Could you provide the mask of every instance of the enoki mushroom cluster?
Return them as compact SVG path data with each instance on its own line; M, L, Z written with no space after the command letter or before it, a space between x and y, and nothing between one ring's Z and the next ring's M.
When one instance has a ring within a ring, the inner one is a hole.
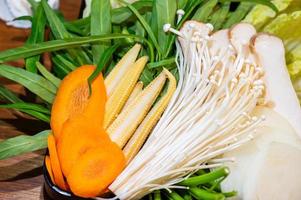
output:
M244 31L252 25L238 24L230 30L222 30L212 34L213 25L191 21L187 21L179 32L168 25L164 27L166 31L170 31L178 34L177 51L177 63L179 78L177 89L163 115L141 150L112 184L109 188L121 199L139 199L154 190L182 187L174 185L186 178L197 170L203 168L212 168L222 164L228 159L215 159L224 153L232 150L251 140L256 133L256 129L265 117L255 117L250 115L256 105L262 101L265 93L265 87L262 80L263 70L257 63L250 49L248 34Z

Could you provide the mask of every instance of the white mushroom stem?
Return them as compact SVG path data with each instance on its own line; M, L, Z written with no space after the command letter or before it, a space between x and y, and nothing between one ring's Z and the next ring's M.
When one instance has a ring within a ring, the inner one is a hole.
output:
M112 184L109 188L122 200L127 199L139 199L156 189L166 189L173 188L175 184L181 181L213 159L242 145L251 141L256 133L256 129L264 119L263 117L253 117L249 115L253 110L264 92L264 86L261 78L262 74L258 72L259 66L254 63L250 64L243 52L234 52L235 48L229 48L230 43L226 43L218 48L216 42L220 44L221 40L211 40L209 34L212 30L211 26L195 21L190 21L185 23L180 32L173 29L167 24L164 28L179 35L177 46L177 61L179 73L179 82L176 91L163 115L141 150ZM221 160L215 164L209 164L213 166L218 166L222 164ZM210 51L211 46L215 46L216 51Z
M301 137L301 110L299 102L291 81L286 67L285 56L285 52L283 44L281 40L277 37L265 34L260 34L253 39L253 50L257 56L258 61L264 70L265 71L264 80L267 87L267 100L271 102L273 109L287 119L295 129L299 136Z

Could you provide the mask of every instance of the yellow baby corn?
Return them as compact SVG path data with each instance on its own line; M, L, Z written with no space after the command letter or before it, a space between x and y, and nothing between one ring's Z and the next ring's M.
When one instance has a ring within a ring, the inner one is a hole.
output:
M126 109L135 98L142 92L143 88L143 82L141 81L139 81L135 86L133 90L125 104L121 112Z
M168 88L166 93L155 105L147 115L139 126L138 128L133 135L124 148L123 151L126 157L128 163L131 161L138 152L144 143L146 139L160 118L162 114L166 108L168 104L176 89L176 80L175 78L168 70L164 69L163 71L167 76L169 83Z
M132 92L136 83L137 83L141 73L143 70L148 60L148 56L144 56L139 59L135 62L134 66L129 69L120 81L120 82L114 90L111 95L108 99L106 106L104 122L104 128L107 129L110 125L116 118L122 109L125 103Z
M128 51L116 65L108 75L105 79L105 83L107 92L107 96L110 97L115 89L116 89L120 81L130 68L132 67L136 60L138 55L141 48L141 46L140 44L136 44Z
M150 83L135 99L122 113L120 113L116 120L110 125L107 131L113 141L118 144L122 149L138 126L143 120L151 108L156 99L160 93L165 83L166 79L166 73L162 71L159 76Z

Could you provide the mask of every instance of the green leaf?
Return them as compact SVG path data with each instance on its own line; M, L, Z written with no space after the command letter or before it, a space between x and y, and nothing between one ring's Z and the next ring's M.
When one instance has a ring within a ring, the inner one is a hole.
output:
M137 20L135 23L135 34L141 36L141 37L145 37L146 35L145 29L143 27L141 23ZM147 13L143 16L146 20L146 16L148 15L152 15L149 13Z
M18 109L16 110L22 109L35 111L46 114L50 115L50 113L49 109L46 108L38 104L29 103L21 102L16 102L18 103L8 104L1 104L0 107L1 108Z
M101 57L97 66L93 73L92 73L88 79L88 82L90 94L91 94L91 86L92 82L101 72L107 64L108 62L111 58L113 54L119 46L121 44L116 44L112 46L105 50Z
M247 2L251 3L264 5L269 7L276 12L278 12L278 8L270 1L272 0L220 0L220 2Z
M45 13L47 17L48 22L52 32L55 38L60 39L69 38L70 36L70 35L59 18L56 14L51 8L48 4L46 0L41 0L41 3L43 7Z
M144 69L141 75L140 79L144 84L144 86L146 86L154 79L155 71L156 70L151 70L147 68L144 68Z
M254 3L246 2L242 2L234 12L232 13L231 14L224 24L223 27L224 28L229 28L233 25L241 21L252 8L254 5Z
M63 39L70 38L72 37L65 27L62 21L58 16L51 8L48 4L46 0L41 0L41 3L42 5L48 21L51 31L56 39ZM80 50L76 49L68 49L68 51L74 60L75 59L78 63L80 65L86 64L86 61L83 60L83 56Z
M23 109L18 109L18 110L31 116L35 118L45 122L49 124L50 122L50 116L46 114L38 112L33 110Z
M0 76L2 76L6 78L16 82L22 85L45 101L49 103L53 103L52 102L56 93L57 88L51 83L40 75L27 71L21 68L14 67L2 64L0 66Z
M72 48L84 45L97 43L101 42L115 39L132 38L145 43L150 50L150 59L151 61L154 57L153 51L154 52L152 44L146 39L142 37L135 35L130 35L124 34L115 33L106 35L99 36L95 36L75 38L70 38L62 40L55 40L44 42L37 44L22 46L17 48L9 49L5 51L0 52L0 63L15 60L26 57L37 55L45 52L49 52Z
M11 103L15 103L19 104L24 102L19 98L16 95L6 88L2 86L0 86L0 98ZM22 112L32 116L43 121L48 123L50 122L50 118L49 115L41 113L40 112L28 109L17 108L19 109L16 109Z
M152 69L168 65L175 63L175 57L171 57L173 58L170 58L156 62L150 63L147 65L149 69Z
M134 43L134 40L131 38L127 38L123 40L126 44L130 44ZM128 27L123 27L121 31L122 34L130 34L127 28Z
M36 62L36 65L40 73L48 80L54 85L58 88L60 84L61 80L56 77L45 68L40 62Z
M165 33L163 29L164 24L170 24L174 27L177 7L177 2L174 0L154 0L154 4L153 6L155 10L155 12L153 12L153 15L157 15L152 17L152 19L156 20L156 23L154 23L158 26L156 27L157 33L155 33L157 36L159 45L161 48L161 52L166 52L167 48L168 48L167 44L171 35L171 33Z
M36 11L39 3L37 1L33 0L27 0L28 4L29 2L34 13Z
M110 0L92 0L91 5L91 24L90 29L91 27L91 35L99 35L108 34L112 32L111 17L111 9ZM101 57L105 50L111 44L109 43L105 44L95 44L92 46L93 60L94 64L98 63Z
M71 62L69 58L68 60L68 54L64 54L63 52L54 52L52 58L52 60L57 60L57 61L61 66L67 73L74 70L75 68L76 70L76 66L75 63Z
M90 25L90 16L86 17L78 19L71 21L65 21L64 24L70 24L77 27L82 28L86 26Z
M86 36L87 34L85 31L76 26L71 23L65 23L64 21L64 25L66 29L66 30L72 33L74 33L80 36Z
M115 24L121 24L129 22L133 22L133 14L129 8L122 6L122 2L121 4L119 0L110 0L114 9L112 9L112 23ZM132 5L138 10L144 13L145 12L150 10L152 5L152 0L141 0L137 1L131 0L126 0L126 2L133 2ZM90 15L91 10L88 3L84 13L84 17ZM117 5L116 4L120 5L117 7L115 7ZM113 5L114 4L115 4L114 7Z
M230 10L230 2L225 2L227 3L223 3L219 9L213 13L209 22L210 23L214 26L215 30L220 30L222 28L223 24L225 21Z
M26 43L27 44L33 44L44 41L44 32L46 24L46 17L41 4L39 3L33 16L32 21L32 26L31 33ZM25 59L25 69L29 71L35 73L37 72L36 64L35 63L40 60L40 55L36 55L38 56L35 56L28 58Z
M23 22L23 20L32 22L33 18L32 16L29 16L25 15L27 16L22 16L12 19L15 21L17 21L22 20Z
M217 5L218 1L219 0L210 0L208 1L204 4L197 10L192 18L194 20L200 21L202 22L206 22L206 21L211 13L212 13L215 6Z
M178 9L183 9L183 11L185 7L188 1L189 0L178 0Z
M146 31L152 42L157 50L159 55L162 55L162 52L157 40L151 28L144 18L140 15L140 14L132 5L125 2L124 2L129 9L130 7L130 9L136 16Z
M5 140L0 142L0 160L6 159L15 156L30 152L37 150L43 149L47 147L47 138L50 133L50 130L45 130L33 136L27 136L25 135L19 136Z
M0 97L1 99L12 103L23 102L23 101L12 92L3 86L0 85Z

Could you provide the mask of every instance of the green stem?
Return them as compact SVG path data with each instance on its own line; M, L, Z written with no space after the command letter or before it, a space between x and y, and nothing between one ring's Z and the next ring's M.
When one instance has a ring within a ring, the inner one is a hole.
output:
M184 200L177 192L173 191L171 193L167 193L167 195L170 199L175 200Z
M228 198L229 197L233 197L237 195L237 191L230 191L232 192L228 192L222 193L224 196Z
M190 186L196 186L201 184L208 183L215 180L220 178L223 177L227 176L229 173L229 169L227 167L223 167L209 173L202 175L189 178L179 183L179 185Z
M215 193L209 192L203 189L201 189L197 187L191 187L189 190L192 195L193 196L197 199L214 200L224 200L225 198L225 196L224 195L219 193Z
M156 190L154 193L154 200L161 200L161 195L160 190Z

